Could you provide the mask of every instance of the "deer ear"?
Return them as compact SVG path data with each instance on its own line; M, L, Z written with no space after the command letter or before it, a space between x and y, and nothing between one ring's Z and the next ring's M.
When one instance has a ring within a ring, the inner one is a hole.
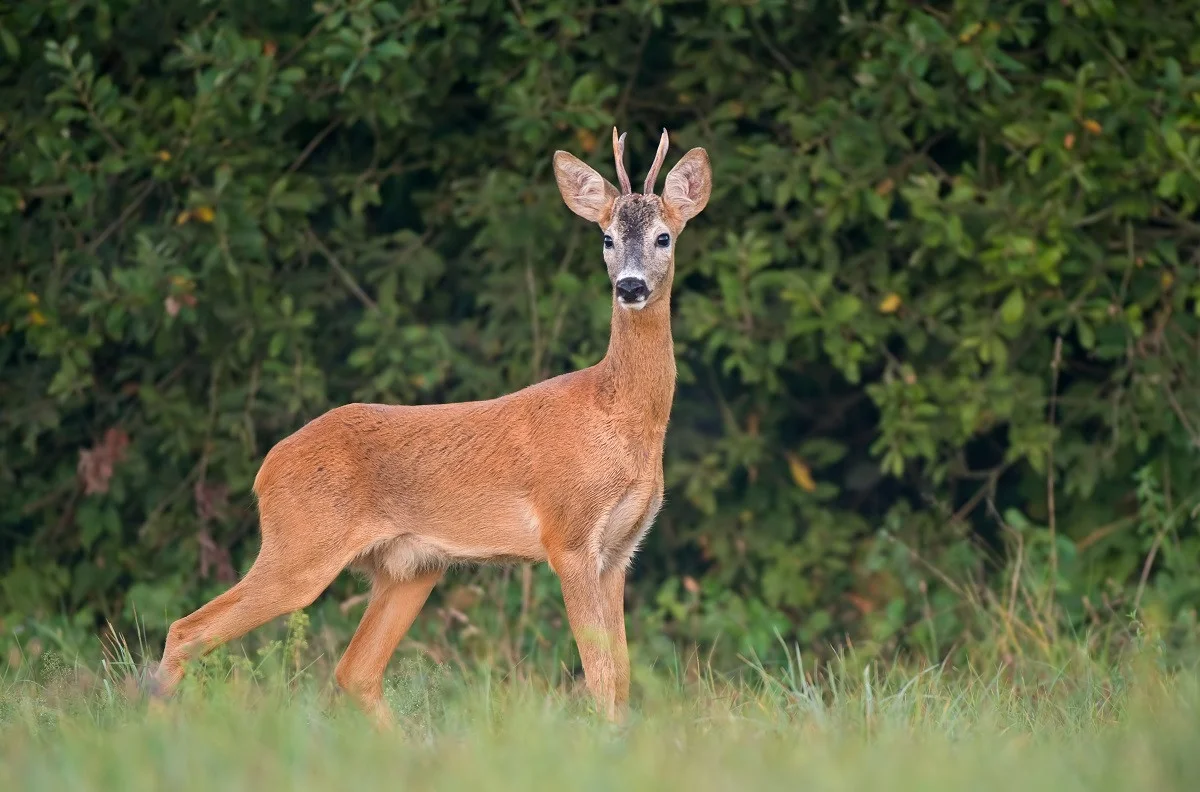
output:
M606 223L618 194L616 188L589 166L571 154L561 150L554 153L553 162L557 183L565 203L574 213L587 220L598 223Z
M558 192L563 193L563 199L569 209L582 218L594 223L607 222L607 217L612 213L612 204L617 198L617 189L585 162L565 151L555 151L554 156L554 177L558 182Z
M676 213L686 222L698 215L705 207L711 194L711 170L709 160L705 149L698 147L690 150L683 156L666 177L662 198L669 208Z

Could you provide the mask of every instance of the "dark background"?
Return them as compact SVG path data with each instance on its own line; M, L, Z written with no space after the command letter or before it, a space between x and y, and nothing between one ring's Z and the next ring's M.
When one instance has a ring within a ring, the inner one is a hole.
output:
M837 644L946 656L987 632L1005 652L1032 636L1071 632L1110 641L1152 626L1173 641L1193 632L1200 593L1200 269L1200 40L1194 3L1036 2L490 2L14 0L0 12L0 641L81 647L109 621L122 633L139 623L154 647L169 622L225 588L251 562L258 542L250 483L270 445L331 406L355 400L419 403L493 397L600 358L607 342L610 299L597 233L563 207L549 166L554 149L567 148L612 177L611 125L629 131L630 172L640 181L664 125L673 139L664 172L690 146L706 146L715 170L713 200L681 238L673 309L680 384L667 443L668 502L630 580L631 633L654 653L685 643L727 655L772 652L783 640L818 652ZM467 624L547 623L564 636L548 571L458 572L434 599L445 636ZM322 604L335 631L359 615L361 585L347 576Z

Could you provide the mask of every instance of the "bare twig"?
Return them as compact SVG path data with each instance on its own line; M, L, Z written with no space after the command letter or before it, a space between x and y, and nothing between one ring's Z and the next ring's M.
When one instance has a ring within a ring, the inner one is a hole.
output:
M926 559L914 548L894 534L889 532L886 537L908 551L910 558L917 562L935 576L954 593L960 597L967 598L967 592L941 569Z
M1036 633L1027 627L1030 634L1041 639L1044 643L1048 644L1052 642L1055 629L1052 618L1054 614L1046 612L1042 603L1036 603L1024 587L1018 586L1015 590L1019 590L1028 610L1030 619L1038 629ZM987 502L988 511L1000 526L1006 531L1016 534L1016 530L1009 526L997 509L993 500L989 498ZM989 593L989 597L995 595Z
M310 141L297 157L292 162L285 171L285 175L292 173L300 167L312 154L322 141L339 126L341 122L341 118L336 118L328 124L315 136Z
M787 57L782 51L771 42L766 33L753 15L749 15L750 25L754 34L760 43L764 48L786 72L790 74L799 71L795 65Z
M1191 424L1185 412L1170 387L1164 383L1162 389L1171 405L1172 408L1184 429L1187 433L1190 441L1194 448L1200 448L1200 437Z
M301 40L294 45L289 51L279 58L277 68L281 69L297 56L312 39L318 34L325 22L326 17L322 16L304 36Z
M1119 530L1132 524L1134 518L1126 517L1106 524L1094 530L1076 543L1076 549L1080 552L1114 533Z
M964 520L979 504L985 497L994 492L999 477L1011 467L1012 462L1006 462L986 472L984 482L968 500L957 510L951 515L946 524L950 525Z
M1058 386L1062 357L1062 337L1058 336L1055 341L1054 354L1051 365L1052 371L1052 388L1049 413L1049 421L1052 434L1048 451L1047 472L1047 502L1050 538L1051 578L1048 597L1053 600L1057 589L1058 565L1055 493L1054 441L1053 434L1056 430L1056 417Z
M531 565L527 564L522 566L521 595L521 608L518 623L519 629L519 633L523 635L529 619L532 601L532 582L533 574Z
M1167 530L1166 525L1156 533L1151 547L1144 562L1135 596L1133 603L1133 612L1137 612L1145 589L1152 566Z
M644 25L633 60L633 68L623 88L614 111L614 120L619 121L630 103L631 95L642 65L643 54L651 33L650 25Z
M1024 545L1023 538L1019 532L1013 532L1017 540L1017 556L1014 564L1010 582L1010 588L1008 608L1008 617L1011 623L1015 616L1015 608L1017 596L1020 573L1023 563L1023 559Z
M38 186L25 191L24 197L29 198L40 198L44 199L49 198L63 197L71 195L73 191L69 185L63 184L51 184Z
M206 461L202 459L196 463L190 471L178 482L174 488L151 509L139 529L137 534L139 538L145 538L147 530L158 517L179 497L184 493L197 477Z
M354 608L370 599L370 593L359 593L350 597L338 604L338 608L342 615L348 615L350 611Z
M125 152L123 146L118 142L99 115L77 72L73 75L74 79L73 86L79 99L85 108L88 115L95 125L96 129L112 149L122 156Z
M93 240L87 245L86 252L92 254L114 233L122 227L132 216L153 190L155 186L155 182L149 181L129 205L124 208L119 216Z
M538 312L536 279L533 269L532 262L527 261L525 270L526 282L529 297L532 351L531 360L531 380L537 381L542 367L541 359L543 350Z
M308 229L306 233L310 241L326 259L343 280L349 290L362 302L364 306L372 310L378 310L378 305L362 288L329 248L312 230Z

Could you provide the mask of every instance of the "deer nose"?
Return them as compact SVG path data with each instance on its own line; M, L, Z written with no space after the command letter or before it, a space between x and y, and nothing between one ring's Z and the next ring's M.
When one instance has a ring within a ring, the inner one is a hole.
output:
M634 277L626 277L617 281L615 285L617 295L623 302L632 303L644 301L649 295L649 290L646 284L642 279Z

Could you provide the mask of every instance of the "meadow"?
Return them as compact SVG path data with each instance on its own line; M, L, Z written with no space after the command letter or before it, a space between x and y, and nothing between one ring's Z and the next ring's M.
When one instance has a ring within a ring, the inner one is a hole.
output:
M252 651L243 645L218 651L195 666L177 697L163 705L147 702L137 687L143 661L120 639L109 640L94 667L50 654L37 664L10 665L0 685L0 788L10 790L318 790L351 788L716 790L754 788L936 790L1193 790L1200 765L1200 677L1185 665L1166 662L1151 640L1107 659L1091 655L1084 641L1061 640L1040 656L1025 656L986 667L867 662L850 649L811 664L793 649L772 666L747 657L740 668L720 674L700 658L675 657L636 669L633 707L625 723L614 726L594 716L570 667L455 667L406 650L398 654L388 678L388 699L399 720L393 731L379 731L332 687L329 659L309 645L308 618L293 616L281 637Z

